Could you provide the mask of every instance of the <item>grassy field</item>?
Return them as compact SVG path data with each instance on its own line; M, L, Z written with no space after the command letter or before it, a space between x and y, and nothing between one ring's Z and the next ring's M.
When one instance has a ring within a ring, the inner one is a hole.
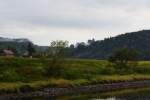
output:
M50 87L55 87L53 86L60 87L67 87L72 86L70 87L76 86L92 84L107 83L117 82L128 81L141 80L145 80L150 79L150 61L140 61L137 66L133 66L122 70L109 66L108 62L103 60L95 60L67 59L62 62L64 63L60 63L61 67L55 69L53 73L57 73L59 74L51 75L47 75L47 67L51 67L51 60L49 59L39 59L19 58L7 58L1 57L0 60L0 92L2 93L7 92L22 92L31 90L32 91L45 87L49 86Z

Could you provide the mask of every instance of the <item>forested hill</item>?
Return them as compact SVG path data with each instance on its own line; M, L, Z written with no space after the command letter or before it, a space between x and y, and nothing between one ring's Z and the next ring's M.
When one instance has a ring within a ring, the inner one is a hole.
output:
M38 52L38 53L46 51L48 47L46 46L40 46L36 45L29 40L24 38L14 39L8 38L0 37L0 51L4 49L8 49L12 50L15 54L22 55L27 52L29 42L30 43L31 43L34 48L35 48L36 52Z
M75 46L71 45L69 49L68 47L66 50L66 56L70 58L81 58L98 59L106 59L110 56L113 51L119 48L121 48L125 47L134 49L138 51L139 53L139 58L143 60L150 60L150 30L143 30L141 31L128 33L119 35L115 37L107 38L103 40L95 41L94 39L92 40L88 40L88 42L86 43L83 42L79 43ZM0 37L0 50L10 48L16 51L18 52L16 53L22 54L27 51L27 47L29 42L31 42L30 40L26 39L14 39L4 38ZM48 48L47 46L38 46L33 44L33 45L38 52L36 53L45 52L46 52Z
M139 53L139 58L145 60L150 60L150 30L143 30L141 31L128 33L116 36L116 37L107 38L103 40L99 41L92 40L88 40L88 43L78 43L77 47L71 50L73 51L70 53L72 57L83 58L91 58L102 59L106 59L115 49L125 47L132 48L138 51Z

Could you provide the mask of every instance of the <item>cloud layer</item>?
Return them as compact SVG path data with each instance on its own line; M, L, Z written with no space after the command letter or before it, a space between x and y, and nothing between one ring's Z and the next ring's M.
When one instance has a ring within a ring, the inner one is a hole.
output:
M88 39L94 38L98 39L102 39L106 37L113 36L121 33L139 30L144 29L150 29L150 0L129 0L131 1L125 0L0 0L0 36L7 37L13 37L17 38L21 37L30 39L37 44L44 45L49 45L50 40L58 40L56 39L68 40L72 43L79 41L85 41Z

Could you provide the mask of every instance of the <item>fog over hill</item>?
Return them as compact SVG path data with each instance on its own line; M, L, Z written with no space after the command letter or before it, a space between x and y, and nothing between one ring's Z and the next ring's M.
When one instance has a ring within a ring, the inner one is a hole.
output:
M15 39L8 38L0 37L0 42L31 42L31 41L25 38L21 38Z
M30 39L22 38L15 38L17 39L8 38L0 37L0 50L7 49L11 49L15 51L16 52L18 52L16 53L21 55L27 52L28 46L29 43L33 43L32 44L38 53L39 52L43 52L49 47L45 46L40 46L36 45L29 40Z

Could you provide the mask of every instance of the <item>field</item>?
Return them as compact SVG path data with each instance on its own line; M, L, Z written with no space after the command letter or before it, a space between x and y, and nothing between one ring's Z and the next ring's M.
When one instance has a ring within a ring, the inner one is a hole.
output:
M108 62L103 60L99 60L73 59L66 59L62 62L55 68L52 67L52 64L50 59L37 59L31 58L33 59L25 58L11 58L1 57L0 60L0 92L2 93L7 92L5 93L14 92L19 92L32 91L40 89L44 87L73 87L83 85L94 84L98 84L118 82L126 81L143 80L150 80L150 61L140 61L137 66L133 66L126 68L121 69L121 70L114 67L110 66ZM51 69L51 74L47 74L49 66Z

